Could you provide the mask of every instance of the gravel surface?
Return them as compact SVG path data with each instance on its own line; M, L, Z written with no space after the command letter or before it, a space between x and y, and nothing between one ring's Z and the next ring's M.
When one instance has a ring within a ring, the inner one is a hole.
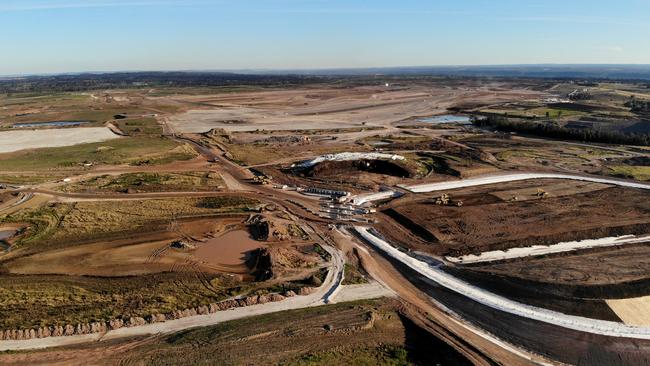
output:
M89 127L87 128L75 128L13 131L0 132L0 153L5 153L28 149L69 146L85 143L99 142L119 138L119 136L114 134L110 129L103 127Z

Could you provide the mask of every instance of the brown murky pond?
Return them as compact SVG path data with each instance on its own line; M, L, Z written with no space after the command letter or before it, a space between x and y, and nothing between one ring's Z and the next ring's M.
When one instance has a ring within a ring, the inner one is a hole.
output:
M17 229L9 228L0 228L0 251L7 250L8 250L10 246L7 240L11 238L15 235L16 235L18 231Z
M236 266L244 264L250 254L250 252L264 246L264 244L253 239L247 231L243 230L234 230L226 233L218 237L210 239L199 246L194 255L198 258L209 264L219 265Z

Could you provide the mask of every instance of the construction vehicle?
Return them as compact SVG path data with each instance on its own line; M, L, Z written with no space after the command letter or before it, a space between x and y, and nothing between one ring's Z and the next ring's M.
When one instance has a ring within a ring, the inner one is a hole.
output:
M253 182L256 184L267 185L271 183L271 179L270 177L262 176L254 176L253 178Z
M448 194L442 194L441 196L436 198L433 202L437 205L449 206L452 205L459 207L461 207L463 204L462 200L452 200Z
M548 197L548 192L540 188L538 188L537 191L536 196L541 199Z

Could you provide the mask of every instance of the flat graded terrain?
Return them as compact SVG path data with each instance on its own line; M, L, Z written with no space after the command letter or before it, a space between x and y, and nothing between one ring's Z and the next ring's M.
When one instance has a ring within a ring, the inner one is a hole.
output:
M33 149L51 147L71 146L77 144L99 142L120 138L108 128L100 127L89 127L87 128L75 128L21 131L0 131L0 154L5 153L28 149Z
M646 245L631 245L618 248L608 248L591 251L584 251L577 253L568 253L544 257L534 257L500 263L472 265L471 270L494 274L506 277L511 277L538 282L569 285L584 285L588 286L611 285L640 282L639 287L643 288L643 281L648 279L650 275L650 260L648 256L650 252L650 246ZM636 293L622 286L616 297L623 297L628 293ZM613 285L609 292L613 293Z
M607 303L610 307L626 324L640 326L646 326L650 325L650 296L644 296L644 297L624 299L613 299L607 300Z
M442 113L449 107L466 100L479 101L486 104L512 99L537 98L541 93L529 90L486 90L478 88L472 90L450 89L439 87L361 87L341 89L305 89L216 95L210 96L175 97L174 101L191 105L201 104L202 109L192 109L170 118L170 125L176 131L186 133L206 132L214 128L220 128L230 132L236 131L279 130L341 129L359 127L389 126L393 123L415 116L426 116Z
M650 208L647 191L633 189L597 187L579 184L572 187L567 186L571 183L546 182L522 183L500 185L497 189L501 193L493 193L495 188L486 188L449 192L452 198L463 201L462 207L436 205L432 200L437 196L430 194L414 202L389 204L383 211L385 221L396 221L406 228L410 236L422 243L429 240L429 244L414 245L417 249L440 255L456 256L492 250L502 250L515 247L556 244L560 242L630 234L644 234L650 231ZM536 197L537 189L550 190L547 198ZM529 199L511 200L514 196L522 196ZM567 189L572 194L563 195ZM536 189L525 188L532 186Z

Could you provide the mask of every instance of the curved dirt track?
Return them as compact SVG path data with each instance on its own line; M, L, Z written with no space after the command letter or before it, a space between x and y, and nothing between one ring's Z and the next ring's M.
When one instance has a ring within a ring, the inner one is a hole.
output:
M323 305L333 302L334 298L340 287L343 276L344 258L340 250L327 246L323 246L332 256L327 276L320 287L309 295L291 297L282 301L254 305L227 310L205 315L201 315L132 327L113 330L103 333L69 336L53 337L12 341L0 341L0 351L40 349L45 348L72 345L135 336L145 336L166 333L171 333L192 328L209 326L232 320L282 311ZM370 297L375 297L371 292Z

